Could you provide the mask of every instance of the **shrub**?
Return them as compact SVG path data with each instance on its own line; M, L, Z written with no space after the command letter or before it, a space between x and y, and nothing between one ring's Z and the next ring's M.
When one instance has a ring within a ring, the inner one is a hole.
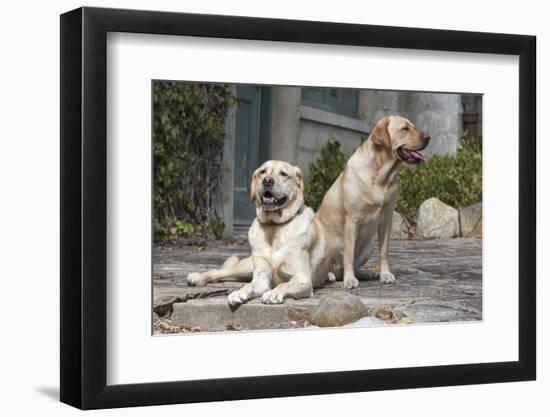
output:
M402 167L399 173L399 189L397 211L412 219L416 217L417 210L421 203L430 197L436 197L445 203L455 207L465 206L482 200L482 154L480 145L470 146L461 144L455 155L432 156L427 161L416 166L407 165Z
M236 104L230 88L226 85L173 82L155 82L153 87L154 129L153 133L154 183L154 221L153 228L156 240L171 236L187 236L195 234L220 236L223 226L215 210L215 195L220 186L222 161L225 134L224 125L228 108Z
M346 155L341 150L341 144L333 138L331 136L328 141L324 146L314 162L310 165L309 178L305 187L305 200L306 204L316 210L327 191L343 170L345 166L347 159Z

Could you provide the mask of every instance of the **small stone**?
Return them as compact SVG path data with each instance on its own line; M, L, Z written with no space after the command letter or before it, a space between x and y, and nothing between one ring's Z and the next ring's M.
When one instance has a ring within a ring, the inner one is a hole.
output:
M405 219L401 214L396 211L393 212L392 220L391 239L398 240L403 240L408 239L409 235L408 225Z
M165 295L160 295L155 298L153 304L153 311L157 314L159 318L168 318L172 315L173 311L173 303L182 301L179 296L169 295Z
M401 311L395 309L388 305L381 305L375 310L374 315L377 318L386 322L393 323L391 324L401 323L402 320L406 318L405 314Z
M442 202L436 198L430 198L421 204L418 211L416 232L419 237L426 238L447 238L459 236L460 232L459 223L459 212L454 208Z
M392 309L388 306L382 306L376 311L375 315L378 319L386 321L390 321L394 319L394 314Z
M354 322L368 314L367 309L359 297L344 291L339 291L330 293L321 297L320 301L313 311L310 319L311 323L320 327L329 327L342 326L349 323Z
M482 204L483 203L479 202L463 208L459 210L460 219L461 237L482 237Z

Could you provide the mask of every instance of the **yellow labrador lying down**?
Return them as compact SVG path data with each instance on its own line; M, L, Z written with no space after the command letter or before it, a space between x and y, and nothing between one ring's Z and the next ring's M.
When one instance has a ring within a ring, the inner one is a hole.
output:
M281 303L285 297L302 298L312 296L313 287L322 285L325 281L331 265L330 260L326 256L328 249L321 227L311 208L305 206L303 192L304 187L301 170L283 161L267 161L253 173L251 187L251 199L256 205L256 215L248 234L249 241L252 251L251 257L239 261L236 257L229 258L220 270L214 270L201 274L190 274L187 278L189 284L196 285L235 277L252 275L252 281L228 296L228 305L235 306L257 297L262 297L262 302L269 304Z
M251 199L256 205L256 217L249 231L249 240L253 256L239 261L237 257L230 257L219 270L188 274L188 285L204 285L208 283L252 276L252 281L228 296L228 302L232 307L261 296L264 303L282 303L285 297L300 298L311 296L314 287L322 286L329 277L343 278L344 287L350 289L359 286L354 271L365 263L372 252L372 239L378 234L380 253L380 281L391 284L395 279L389 268L388 255L392 215L397 199L397 173L402 162L414 164L422 161L425 157L419 152L428 145L430 137L420 131L407 119L397 116L390 116L379 121L368 138L349 159L344 170L328 191L316 213L304 205L302 173L299 168L282 161L267 161L253 173L251 188Z

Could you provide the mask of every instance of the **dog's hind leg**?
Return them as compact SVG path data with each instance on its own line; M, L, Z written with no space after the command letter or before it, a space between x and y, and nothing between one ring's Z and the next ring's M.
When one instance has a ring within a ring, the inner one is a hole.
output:
M379 274L374 271L363 270L359 271L359 268L365 264L369 260L373 253L374 249L374 244L372 240L371 240L364 249L355 260L354 267L356 271L356 275L359 280L370 280L379 279Z
M210 283L229 281L250 281L252 276L253 268L252 258L248 257L239 261L238 256L230 256L219 269L215 269L202 273L189 273L186 278L189 286L203 286Z
M372 239L361 252L358 255L354 261L354 269L356 270L362 266L369 260L373 253L374 245Z

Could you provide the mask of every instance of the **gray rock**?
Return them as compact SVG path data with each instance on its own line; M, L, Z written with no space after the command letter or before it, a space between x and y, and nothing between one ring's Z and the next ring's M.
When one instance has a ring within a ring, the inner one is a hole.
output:
M322 327L327 327L342 326L346 324L354 322L368 314L367 309L359 297L344 291L337 291L326 295L321 298L318 305L311 314L310 320L312 324Z
M460 220L460 228L461 236L466 237L482 237L482 204L483 203L479 202L463 208L460 208L459 212Z
M447 238L459 236L460 232L459 223L459 212L454 208L445 204L436 198L430 198L421 204L418 211L416 232L418 236L425 238Z
M393 212L392 220L391 239L397 240L401 240L408 239L409 235L407 223L404 217L396 211Z

